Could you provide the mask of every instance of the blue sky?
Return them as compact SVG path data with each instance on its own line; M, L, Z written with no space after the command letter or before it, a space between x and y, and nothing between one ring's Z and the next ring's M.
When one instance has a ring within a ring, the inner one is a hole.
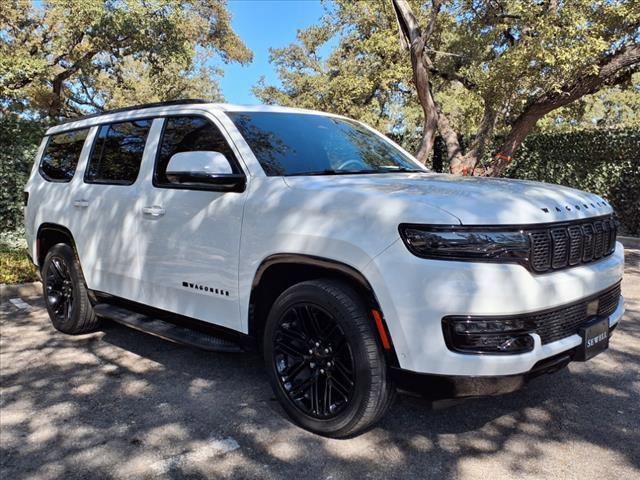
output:
M250 65L242 66L235 64L219 65L225 73L220 82L226 101L230 103L247 104L259 104L259 100L251 94L251 89L264 74L269 84L278 84L277 76L273 67L269 62L269 47L285 47L295 40L297 30L307 27L317 22L324 12L319 1L311 0L229 0L228 8L232 15L232 27L254 54L254 60Z

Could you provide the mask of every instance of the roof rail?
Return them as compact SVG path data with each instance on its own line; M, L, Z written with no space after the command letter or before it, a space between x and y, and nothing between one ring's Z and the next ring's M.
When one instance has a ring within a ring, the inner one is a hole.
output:
M177 100L173 100L143 104L136 105L109 110L106 111L73 118L69 118L58 123L59 126L67 123L98 117L104 115L129 111L149 108L176 105L195 104L216 103L212 100L202 99L179 99Z

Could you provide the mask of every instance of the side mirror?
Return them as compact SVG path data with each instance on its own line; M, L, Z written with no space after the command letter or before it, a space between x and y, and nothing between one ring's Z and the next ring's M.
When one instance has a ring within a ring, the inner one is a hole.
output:
M188 188L205 190L230 191L240 192L244 190L247 178L242 174L234 173L230 164L226 157L221 153L213 151L193 151L177 153L170 158L166 170L167 179L171 182L184 188Z

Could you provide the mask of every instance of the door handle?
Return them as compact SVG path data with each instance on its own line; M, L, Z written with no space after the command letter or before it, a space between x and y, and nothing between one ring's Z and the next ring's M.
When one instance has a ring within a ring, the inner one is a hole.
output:
M86 208L90 205L89 204L88 200L82 199L78 200L76 200L73 202L73 206L79 208Z
M160 206L151 206L147 207L143 207L141 212L145 215L149 215L155 217L163 216L165 213L165 209Z

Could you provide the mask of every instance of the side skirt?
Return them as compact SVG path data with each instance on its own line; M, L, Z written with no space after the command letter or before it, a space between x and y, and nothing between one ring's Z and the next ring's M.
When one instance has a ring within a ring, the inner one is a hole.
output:
M221 351L247 351L254 350L258 342L252 337L231 329L139 303L108 294L103 292L91 291L90 298L98 315L146 332L180 343L210 350ZM225 344L233 345L235 350L225 346L219 349L205 348L201 346L191 344L189 340L182 341L178 338L168 338L158 333L171 331L180 338L177 328L185 330L184 334L189 338L188 330L194 335L202 334L205 346L211 344L211 339L214 338ZM166 326L156 323L155 328L147 322L163 322ZM132 320L127 323L127 311Z

